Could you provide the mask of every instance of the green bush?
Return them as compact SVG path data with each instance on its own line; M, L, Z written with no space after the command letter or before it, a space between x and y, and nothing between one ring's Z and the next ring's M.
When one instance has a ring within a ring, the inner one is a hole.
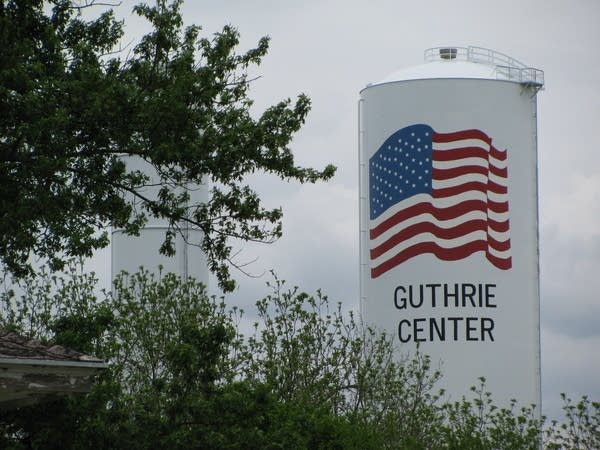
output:
M495 406L483 380L459 402L444 403L436 382L444 375L432 369L428 357L418 352L411 358L398 358L399 351L389 337L361 324L351 312L344 312L340 303L333 305L321 291L312 296L275 279L269 296L257 302L258 318L251 336L242 336L238 328L244 313L236 308L227 309L223 299L206 296L204 285L168 274L157 277L145 272L117 277L112 292L98 291L96 278L72 264L64 277L44 273L24 279L19 287L0 294L0 325L28 336L65 345L108 360L111 366L98 376L90 393L49 400L41 407L35 405L0 413L0 447L10 448L221 449L534 449L594 449L599 448L599 404L585 397L575 404L565 396L565 423L551 422L544 428L545 419L532 407L520 407L514 400L507 409Z

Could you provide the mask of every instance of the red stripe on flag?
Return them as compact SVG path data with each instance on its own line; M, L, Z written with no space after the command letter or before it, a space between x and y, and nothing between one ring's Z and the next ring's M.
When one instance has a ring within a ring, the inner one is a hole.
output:
M447 169L442 169L432 168L432 177L437 180L446 180L454 178L465 175L476 173L488 176L488 169L485 167L473 165L463 166Z
M489 167L489 171L493 174L499 177L503 178L507 178L507 169L506 167L502 168L497 167L497 166L492 165Z
M496 183L490 180L488 180L488 191L490 191L497 194L507 194L507 187Z
M490 156L497 160L504 161L507 159L507 154L506 150L502 151L499 150L492 146L490 148Z
M487 212L487 206L484 201L476 200L468 200L446 208L436 208L430 203L420 203L399 211L389 218L370 230L370 238L373 240L392 227L409 218L428 213L437 219L441 221L454 219L470 211L478 211Z
M510 257L504 259L495 256L488 253L488 242L484 240L477 240L449 249L444 248L433 242L423 242L410 247L400 252L393 257L387 260L381 264L371 269L371 278L377 278L398 265L415 256L423 254L433 254L439 259L446 261L455 261L463 259L476 252L482 251L486 252L486 257L493 265L502 270L509 270L512 266L512 261Z
M433 190L431 196L438 199L451 197L462 194L468 192L476 191L481 192L487 195L487 183L473 181L454 186L443 188L437 188Z
M510 257L504 258L499 258L489 253L486 253L486 258L496 267L502 270L507 270L511 268L512 266L512 258Z
M456 132L446 133L441 133L433 132L432 138L434 142L439 142L444 143L468 139L478 139L483 141L487 143L488 145L491 144L491 140L486 134L479 130L472 129L470 130L465 130Z
M492 236L488 235L487 240L488 238L489 247L490 247L497 251L506 251L510 249L510 239L508 239L504 241L499 241L493 238Z
M488 160L488 152L484 148L478 147L462 147L458 148L445 150L433 150L432 155L433 161L443 161L441 162L452 161L468 158L480 158L484 160Z
M448 240L460 237L475 231L487 231L487 224L485 220L479 219L471 220L450 228L442 228L430 222L422 222L406 227L375 248L371 249L370 253L371 259L375 259L404 241L424 233L432 233L436 238Z
M488 204L488 209L496 213L504 213L508 212L508 202L496 202L489 199L488 198L487 206Z
M494 231L499 233L502 232L508 232L509 230L509 222L508 220L500 222L494 220L488 217L487 221L488 223L488 227Z
M418 255L429 253L434 255L438 258L445 261L454 261L463 259L478 251L487 251L488 245L487 241L483 240L477 240L449 249L444 248L433 242L423 242L407 248L381 264L371 269L371 277L376 278L393 268L411 258Z

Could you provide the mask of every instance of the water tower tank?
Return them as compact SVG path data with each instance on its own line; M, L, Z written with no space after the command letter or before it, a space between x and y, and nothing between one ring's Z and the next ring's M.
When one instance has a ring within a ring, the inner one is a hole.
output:
M451 400L459 400L482 375L495 399L503 404L514 398L525 404L540 404L540 369L536 94L543 86L543 73L498 52L477 47L445 47L426 50L423 65L401 70L362 90L359 105L361 280L361 309L365 321L395 336L401 353L413 352L418 345L443 372L442 384Z
M116 228L112 230L111 243L111 270L113 278L122 271L126 271L131 274L137 272L142 267L158 275L159 266L162 273L174 273L185 279L192 277L208 286L208 268L205 254L195 243L201 242L203 235L200 230L182 223L175 239L176 254L171 257L159 254L159 250L165 239L165 234L169 228L168 220L148 217L148 221L138 236L129 236L121 229ZM145 197L152 200L158 198L160 187L160 180L154 168L144 160L136 156L131 156L124 158L129 171L139 170L149 177L147 186L139 190ZM205 203L208 199L208 185L190 186L185 187L190 197L189 204ZM141 201L130 194L128 198L137 208L142 209Z

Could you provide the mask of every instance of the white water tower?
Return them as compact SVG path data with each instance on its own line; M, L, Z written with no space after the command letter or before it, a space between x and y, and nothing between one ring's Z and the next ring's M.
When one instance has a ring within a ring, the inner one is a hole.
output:
M158 275L160 265L162 273L172 272L185 279L192 277L208 286L208 268L205 254L198 246L192 244L201 242L203 234L199 229L182 224L181 231L175 239L176 254L171 257L159 254L159 249L165 238L165 234L169 228L168 220L148 217L148 222L140 231L139 236L129 236L121 229L116 228L112 230L111 253L111 269L112 279L123 270L131 274L137 272L142 267ZM150 200L157 199L160 188L160 180L152 166L141 158L134 156L125 158L128 170L140 170L149 177L148 185L139 191ZM205 203L208 199L208 185L199 186L188 186L187 190L190 196L190 204ZM131 195L129 199L141 209L141 201Z
M540 371L536 94L543 86L543 72L495 51L477 47L445 47L426 50L424 64L396 72L362 90L359 104L361 299L363 319L396 337L401 352L413 352L417 346L443 369L442 384L452 400L459 400L484 375L495 400L506 405L512 397L525 404L541 404Z

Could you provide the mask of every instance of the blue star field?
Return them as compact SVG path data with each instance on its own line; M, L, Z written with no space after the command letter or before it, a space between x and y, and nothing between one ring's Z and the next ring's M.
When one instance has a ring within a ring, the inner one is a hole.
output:
M396 203L420 193L432 194L432 138L434 131L429 125L417 124L400 129L391 135L372 156L369 161L370 216L371 220L375 219Z

